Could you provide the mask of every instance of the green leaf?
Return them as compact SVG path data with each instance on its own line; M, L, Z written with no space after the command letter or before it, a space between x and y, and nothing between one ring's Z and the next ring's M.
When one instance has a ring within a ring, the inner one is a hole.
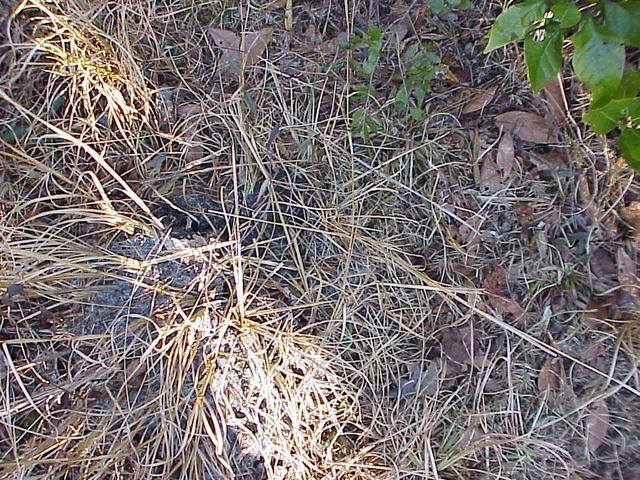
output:
M581 13L575 4L571 2L563 2L552 5L551 10L553 14L553 20L560 23L560 28L569 28L575 25L580 21Z
M623 42L628 45L636 48L640 48L640 1L634 0L617 3L611 2L605 2L603 8L605 19L604 24Z
M592 130L597 134L607 134L622 122L636 124L640 123L640 97L634 98L627 98L612 100L605 105L599 108L593 109L582 116L583 122L591 126Z
M474 3L470 0L462 0L460 7L461 10L470 10L474 8Z
M529 0L522 3L512 6L498 16L490 31L489 40L484 52L488 53L509 43L523 39L527 31L532 23L543 18L546 8L546 4L545 0Z
M621 133L620 137L618 139L618 147L629 166L639 173L640 173L640 130L636 128L624 128Z
M633 97L637 96L638 92L640 92L640 72L631 68L624 73L618 89L613 98L617 99Z
M429 3L430 8L433 13L438 14L439 14L445 11L446 7L444 0L430 0Z
M526 62L529 81L532 89L534 93L538 93L550 80L556 76L562 65L562 58L561 53L562 49L563 37L559 29L552 30L548 29L543 39L539 41L534 41L534 34L530 33L525 37L524 48L525 62Z
M423 109L416 107L412 107L410 110L410 115L414 120L419 121L423 121L425 117L425 113Z
M23 124L18 124L5 130L0 133L0 139L4 142L11 144L15 144L19 140L26 134L28 130L28 126Z
M592 18L588 17L583 20L578 32L571 38L575 49L572 63L576 76L588 87L592 94L592 106L600 106L613 96L619 86L623 73L625 58L624 46L617 40L604 28L596 24Z
M396 108L401 109L406 109L408 105L409 101L409 94L405 85L403 85L397 91L395 96L394 101Z
M426 95L426 90L422 85L418 85L413 89L413 93L416 99L417 105L421 106L423 102ZM428 88L429 86L427 83L426 87Z

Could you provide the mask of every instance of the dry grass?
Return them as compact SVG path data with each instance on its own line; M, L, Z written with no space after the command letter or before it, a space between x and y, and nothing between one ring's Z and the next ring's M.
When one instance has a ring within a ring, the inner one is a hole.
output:
M412 122L382 98L374 109L386 128L368 145L349 128L353 104L350 85L357 83L344 50L311 48L283 29L287 10L268 2L245 2L24 0L6 20L0 62L1 203L0 288L4 292L0 330L0 478L59 479L153 478L190 479L572 478L632 478L639 442L637 322L605 323L598 329L580 319L593 293L604 295L620 285L594 281L588 254L603 247L610 251L630 240L604 235L601 220L638 187L627 169L598 167L612 157L574 124L567 137L584 138L571 148L572 176L544 178L531 173L522 155L511 180L500 192L488 193L478 186L473 171L475 142L460 119L459 87L448 85L433 93L427 123ZM506 79L500 90L508 100L528 95L513 61L478 65L482 31L490 21L476 15L470 24L472 51L444 43L458 30L433 18L420 32L444 55L453 48L484 85L492 73ZM277 26L267 56L234 80L216 74L217 52L205 32L209 24L239 32ZM347 2L293 9L300 30L311 22L327 38L362 29L359 18L381 21L389 3ZM500 268L508 274L507 295L525 308L526 316L516 320L487 300L487 277ZM585 421L602 399L609 406L610 426L601 449L589 453ZM559 391L540 391L540 369L550 357L563 364ZM383 68L395 69L401 53L388 46ZM474 129L490 143L498 133L483 122ZM578 193L586 180L592 196L587 201Z

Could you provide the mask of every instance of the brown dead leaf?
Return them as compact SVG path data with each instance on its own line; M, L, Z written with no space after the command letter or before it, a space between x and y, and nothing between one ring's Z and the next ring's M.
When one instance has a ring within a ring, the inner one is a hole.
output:
M507 287L507 274L505 269L502 266L498 265L493 267L485 277L482 285L484 289L490 293L498 295Z
M525 316L525 310L512 298L508 298L500 295L488 294L489 303L495 311L501 314L511 316L514 321L522 321Z
M561 74L558 74L555 78L548 82L542 91L542 96L546 103L549 111L555 123L559 128L566 124L564 112L564 99L562 79Z
M513 138L510 132L505 132L503 135L498 147L496 158L497 165L501 170L501 175L504 181L510 178L513 168L515 159Z
M219 68L222 73L233 73L237 74L256 63L266 48L271 38L273 32L273 28L266 28L256 32L245 32L241 36L231 31L215 28L209 28L208 33L217 48L222 49L222 54L219 60Z
M594 454L603 443L606 437L610 422L609 411L605 400L601 400L592 404L592 411L585 417L585 424L586 444L590 453Z
M460 327L456 328L452 327L442 332L441 347L442 353L445 359L446 373L447 377L455 376L467 370L473 362L472 354L477 353L479 348L477 340L473 335L473 330L468 327Z
M602 327L606 322L609 317L610 300L604 300L600 301L591 299L586 306L584 312L582 313L581 320L587 328L596 330Z
M625 289L630 289L636 290L638 283L636 263L634 259L625 251L624 247L619 247L616 253L617 275L619 284Z
M480 186L482 190L494 193L499 191L508 186L515 160L513 139L510 132L505 132L499 144L495 158L490 154L486 155L480 171Z
M256 32L248 32L243 35L242 50L246 56L243 63L243 68L247 68L255 65L266 48L272 36L273 32L273 28L266 28Z
M485 155L480 171L480 187L482 191L494 193L499 191L504 188L503 179L497 162L493 154L490 152Z
M547 153L532 153L529 160L538 170L556 172L569 169L569 163L566 154L558 151L552 151Z
M594 199L591 193L589 182L586 176L582 176L578 183L578 192L581 203L584 208L587 215L593 224L597 224L600 210L599 206Z
M554 127L550 125L546 120L538 115L532 113L519 111L512 111L496 116L495 122L498 127L502 127L506 131L511 132L522 140L533 143L543 144L558 143L558 138Z
M497 89L496 85L487 89L479 89L469 90L472 96L462 109L462 113L465 114L476 112L481 110L491 103L494 98Z
M539 374L537 384L539 392L542 393L554 391L560 386L560 370L561 364L559 359L547 358L543 364Z

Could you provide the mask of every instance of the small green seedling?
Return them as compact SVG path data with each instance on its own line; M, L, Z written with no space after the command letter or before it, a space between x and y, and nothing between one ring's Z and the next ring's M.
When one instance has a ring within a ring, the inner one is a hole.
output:
M377 98L377 93L372 83L385 47L384 36L381 30L376 27L371 27L361 36L353 38L350 44L351 49L362 49L364 58L358 62L352 59L351 63L356 77L366 81L366 85L353 85L350 99L358 106L352 111L351 124L351 129L359 135L365 142L369 144L372 134L383 129L383 124L375 114L371 113L371 106ZM397 110L406 112L416 121L423 121L425 116L423 105L427 94L431 89L431 83L442 71L439 57L433 53L428 45L413 44L402 55L404 66L403 70L393 77L399 84L393 96L395 106Z

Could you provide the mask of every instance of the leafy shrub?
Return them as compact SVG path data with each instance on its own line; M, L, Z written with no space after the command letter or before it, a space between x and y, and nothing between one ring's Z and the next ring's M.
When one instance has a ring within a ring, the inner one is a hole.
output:
M630 166L640 173L640 73L634 68L625 69L626 47L640 48L640 0L602 1L586 4L581 7L569 0L529 0L512 6L499 15L491 29L485 54L510 43L524 40L525 62L532 91L537 94L559 72L563 64L562 51L565 38L571 34L572 54L572 67L577 78L589 89L591 96L589 111L583 116L583 120L596 134L606 134L617 128L620 132L618 139L618 147Z

